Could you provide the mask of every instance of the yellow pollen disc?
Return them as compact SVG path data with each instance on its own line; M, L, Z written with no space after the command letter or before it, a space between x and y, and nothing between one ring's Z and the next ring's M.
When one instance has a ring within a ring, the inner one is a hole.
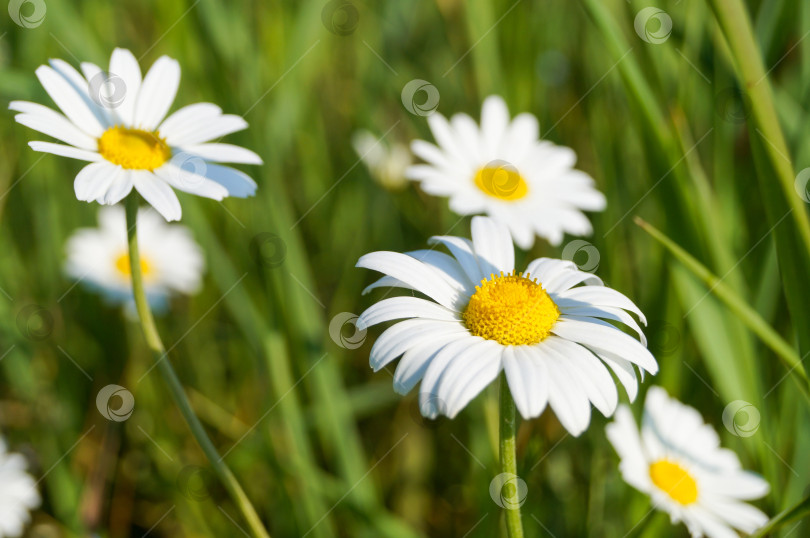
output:
M171 151L164 139L160 137L158 133L135 129L126 128L121 126L115 126L106 130L98 140L98 151L105 159L126 169L151 170L158 168L171 158Z
M650 478L657 487L665 492L674 500L682 505L687 505L693 503L697 500L698 494L697 483L691 475L679 465L670 461L664 460L660 460L650 465L649 471Z
M473 335L498 342L503 345L529 345L538 343L546 338L560 315L558 307L539 283L520 274L511 273L505 276L502 272L499 276L491 275L489 280L483 280L472 296L463 314L465 325Z
M129 278L131 275L131 267L129 255L125 253L116 258L115 269L123 276ZM141 272L144 278L149 277L152 273L152 266L143 258L140 259Z
M518 200L526 196L528 192L528 185L516 168L506 163L499 166L488 165L479 169L476 174L474 180L476 186L487 195L506 201L513 201Z

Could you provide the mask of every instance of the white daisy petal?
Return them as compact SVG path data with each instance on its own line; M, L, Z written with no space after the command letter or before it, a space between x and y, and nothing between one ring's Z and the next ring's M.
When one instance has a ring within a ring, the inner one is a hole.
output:
M439 411L450 419L455 418L459 412L487 386L497 377L501 370L501 359L504 349L495 342L481 339L462 355L458 355L445 367L435 388L435 393L438 397L440 407Z
M154 174L174 188L181 191L216 200L222 200L229 195L227 188L220 184L204 176L182 168L171 161L154 171Z
M76 196L78 200L88 202L103 199L106 193L118 175L119 169L114 165L105 161L88 164L82 169L77 176L74 182L74 188Z
M497 274L501 272L507 274L514 270L514 250L508 228L504 225L491 219L479 217L473 217L471 226L473 242L475 253L482 271L486 274L492 273Z
M481 123L481 130L483 137L483 145L491 151L495 151L499 150L509 122L509 113L505 102L500 96L491 96L486 98L482 106Z
M152 205L167 221L179 220L182 213L181 207L176 195L169 185L164 181L148 171L140 170L130 170L129 173L134 187L148 203Z
M40 66L36 71L36 75L49 95L69 120L85 133L93 137L99 137L105 129L102 123L93 111L87 101L71 83L53 68L46 66Z
M10 102L9 108L23 113L15 115L15 120L19 123L78 148L93 151L97 151L97 143L95 139L81 130L65 117L57 112L47 107L34 103L19 101Z
M419 399L420 409L423 416L433 419L443 412L446 405L438 392L438 384L444 371L451 362L458 357L464 357L475 346L484 340L478 337L471 337L451 342L441 349L433 358L424 374L420 387Z
M115 167L116 171L116 175L114 181L112 181L103 199L97 199L96 201L105 205L112 205L116 204L125 198L132 191L133 183L132 174L120 167Z
M454 309L459 298L457 290L452 287L439 277L434 269L404 254L392 252L376 252L362 256L355 266L382 272L393 277L430 297L445 307Z
M549 389L549 380L543 354L536 352L534 347L528 346L510 346L505 348L503 358L503 365L508 384L518 410L526 420L540 416L547 405Z
M65 145L41 141L33 141L28 144L35 151L43 152L79 160L94 162L103 160L103 157L96 152Z
M449 284L458 289L463 290L471 294L474 292L474 284L464 272L456 259L442 252L426 249L407 252L406 254L426 264L431 266L441 274Z
M109 68L109 75L119 77L123 81L124 91L121 102L116 104L113 112L120 118L124 125L131 126L135 125L135 110L142 83L142 74L137 59L128 49L117 48L112 52ZM170 92L170 87L165 89ZM178 68L178 80L179 78L179 66ZM170 97L173 101L174 96Z
M615 420L605 427L606 435L621 459L620 470L624 480L637 489L643 492L648 492L650 487L649 468L639 434L638 428L629 407L621 404L615 412Z
M394 390L399 394L404 395L411 391L422 378L430 363L435 356L442 348L451 342L469 337L467 332L458 332L450 334L443 334L437 337L425 338L405 352L399 362L394 374Z
M415 318L448 321L460 321L458 314L436 303L419 298L405 296L385 299L373 305L363 312L356 322L357 330L363 330L380 323L393 320Z
M537 346L535 350L543 354L549 379L549 403L560 422L571 435L577 437L586 430L590 422L591 407L587 396L577 380L571 375L565 362L565 358L549 351L541 346Z
M137 128L152 131L156 129L166 115L174 100L180 82L180 68L178 62L165 55L157 59L145 76L137 96L137 100L135 104L133 125Z
M471 282L476 285L486 276L479 266L471 241L466 239L449 236L433 236L428 240L429 245L438 243L444 245L456 259Z
M610 354L624 358L640 366L649 372L655 374L658 370L658 365L651 353L636 340L615 328L610 328L597 324L571 319L564 319L560 318L552 329L553 333L564 338L581 344L600 353Z
M573 342L557 337L549 336L543 343L559 354L560 357L567 359L568 366L577 372L583 389L594 406L606 417L612 415L618 403L618 393L614 381L604 364L585 348Z
M207 144L188 145L180 148L183 152L200 157L208 161L230 163L255 164L259 165L263 163L262 159L254 152L244 148L230 144L220 143L209 143Z
M400 356L417 343L431 339L438 339L466 332L460 323L448 321L440 322L421 319L409 319L398 323L385 330L374 344L370 353L370 364L376 372Z
M207 163L204 175L209 179L221 185L227 189L229 196L241 198L249 197L254 195L257 187L256 182L246 174L233 168L209 163Z
M201 144L247 128L248 124L242 117L234 115L224 115L210 116L211 109L208 109L205 115L190 121L181 128L169 122L174 119L174 115L167 119L159 130L171 146L181 147Z
M578 305L585 303L595 306L606 306L620 308L636 314L642 322L646 325L646 318L638 307L624 295L617 291L603 286L585 286L571 289L562 293L558 294L558 303L561 307L569 305Z

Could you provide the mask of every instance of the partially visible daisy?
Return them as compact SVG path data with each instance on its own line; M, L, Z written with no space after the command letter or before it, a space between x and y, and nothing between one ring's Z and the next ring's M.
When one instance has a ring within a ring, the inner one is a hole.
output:
M450 209L461 215L484 213L503 222L508 226L516 244L525 250L531 248L537 234L555 245L560 245L564 234L589 235L592 231L591 224L582 212L604 210L606 203L604 195L595 189L593 179L583 172L573 168L576 158L574 151L540 139L537 119L529 113L521 113L511 121L504 99L491 95L483 103L480 128L467 114L457 114L448 121L441 114L433 113L427 119L437 146L418 139L411 144L413 152L428 163L411 166L406 174L409 179L419 181L423 190L432 195L449 197Z
M169 221L181 218L181 206L172 188L217 200L230 196L245 197L255 194L256 183L243 172L214 163L262 164L261 157L242 147L211 141L248 127L245 119L235 115L224 115L219 107L210 103L198 103L181 108L166 118L179 86L180 70L178 62L166 56L160 57L143 78L137 60L129 50L114 49L107 72L87 61L81 64L82 74L66 62L55 59L35 70L40 82L63 114L39 104L22 101L11 101L9 108L21 113L15 116L16 121L65 143L61 144L37 141L28 143L32 149L89 162L78 174L73 185L78 200L111 205L121 201L134 188Z
M739 535L733 528L750 534L769 520L762 511L742 501L760 498L769 492L769 484L757 475L743 470L736 453L720 447L720 440L713 428L705 423L697 410L669 397L663 388L651 387L646 397L640 435L629 407L623 405L617 410L615 421L606 427L607 436L621 458L620 469L624 480L633 487L650 496L654 505L669 514L673 523L684 521L692 537L735 538Z
M27 462L22 455L8 452L4 439L0 436L0 538L21 536L25 527L31 520L30 512L38 507L41 501L35 481L27 472Z
M143 208L138 211L138 240L141 266L147 298L152 306L159 309L165 306L171 293L194 294L200 287L204 264L201 249L191 236L190 230L180 224L168 225L154 210ZM68 275L98 290L112 302L130 305L133 301L125 212L120 206L102 208L99 212L99 228L78 229L69 239L66 248L67 252L66 271Z
M378 139L368 131L362 130L355 133L352 138L352 144L355 150L369 170L373 178L386 189L395 190L402 188L407 182L405 171L412 163L412 158L410 152L406 146L396 142L389 145L382 140Z
M421 380L420 407L422 414L432 419L441 414L452 418L504 370L517 409L525 419L539 416L549 404L564 427L574 436L581 434L590 423L591 403L605 416L613 414L619 398L611 370L633 400L638 390L635 366L654 374L659 366L648 350L641 329L630 312L645 322L642 312L624 295L605 286L594 274L579 271L573 262L544 258L533 260L523 273L515 271L513 242L505 225L487 217L472 218L472 240L448 236L432 237L431 243L445 246L453 256L434 250L420 250L408 253L376 252L362 256L356 266L383 272L385 276L365 289L391 286L414 290L428 297L405 296L383 299L366 310L355 324L360 329L393 320L401 320L380 335L371 350L370 363L376 372L402 355L394 375L394 390L405 395ZM621 323L637 334L640 342L611 323Z

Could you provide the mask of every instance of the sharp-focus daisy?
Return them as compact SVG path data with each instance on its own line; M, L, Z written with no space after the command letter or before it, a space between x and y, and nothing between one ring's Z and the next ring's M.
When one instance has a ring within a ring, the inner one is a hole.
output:
M698 411L669 397L663 388L651 387L646 398L640 435L630 409L625 405L620 406L616 413L615 421L607 426L606 433L621 459L620 468L624 480L635 488L649 495L656 507L669 513L673 523L684 521L692 537L708 536L712 538L735 538L739 535L732 527L750 534L769 519L760 510L742 501L760 498L769 492L769 484L757 475L743 470L735 453L720 447L719 437L712 427L704 423Z
M607 417L616 409L618 396L611 369L633 400L638 390L634 365L655 374L658 364L646 348L641 328L628 311L645 320L638 308L622 294L604 286L598 276L578 270L572 262L545 258L533 260L524 273L515 272L513 243L505 225L487 217L472 218L472 240L449 236L433 237L431 243L445 246L453 256L434 250L421 250L408 253L374 252L361 257L357 266L382 272L386 275L365 290L386 286L406 288L426 295L430 300L414 296L387 298L373 305L362 314L355 325L360 329L391 320L401 320L382 333L371 350L370 362L375 372L402 355L394 376L395 391L407 394L421 379L420 410L430 419L442 414L452 418L504 370L518 410L527 419L541 415L548 402L565 428L575 436L585 431L590 421L590 402ZM642 343L610 323L618 322L635 331Z
M39 506L41 501L34 479L26 472L27 463L24 457L19 454L7 452L5 441L0 436L0 538L21 536L25 526L31 519L30 512Z
M412 163L412 157L407 147L402 144L395 142L389 145L366 130L362 130L355 133L352 138L352 144L359 157L367 167L375 180L386 189L396 190L401 188L408 183L404 172Z
M114 49L107 72L92 63L81 63L82 74L66 62L55 59L35 70L40 82L63 114L36 103L17 101L10 102L10 109L17 111L16 121L65 143L35 141L29 143L32 149L89 162L77 175L74 186L78 200L112 205L122 200L134 188L169 221L180 219L180 204L172 188L217 200L230 196L245 197L255 193L256 183L244 173L214 162L261 164L261 158L253 152L238 146L210 141L246 128L248 124L239 116L223 114L219 107L210 103L198 103L181 108L164 120L173 102L179 85L180 69L178 62L166 56L160 57L143 78L137 60L129 50Z
M418 139L411 144L413 152L428 163L409 167L407 178L421 182L422 190L432 195L449 197L450 209L461 215L484 213L507 224L517 245L524 249L532 248L535 233L556 245L560 244L564 234L587 235L592 232L591 224L581 211L596 211L604 209L606 202L604 195L595 189L593 179L583 172L573 169L577 157L573 150L539 139L538 120L526 112L511 120L504 99L491 95L483 104L480 128L467 114L456 114L449 121L436 112L428 116L428 122L438 146Z
M199 289L204 268L204 259L200 248L187 228L179 224L169 225L159 215L149 208L141 208L138 213L138 240L145 291L151 305L159 309L165 306L170 293L192 294ZM68 275L101 291L111 302L132 305L133 299L125 213L121 206L102 208L99 212L99 228L78 229L68 240L66 268Z

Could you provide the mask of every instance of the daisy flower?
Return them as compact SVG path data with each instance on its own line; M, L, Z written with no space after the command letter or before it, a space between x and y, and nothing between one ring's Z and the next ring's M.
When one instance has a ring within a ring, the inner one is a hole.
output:
M395 190L402 188L408 181L405 176L405 171L412 163L412 157L407 147L399 143L389 145L366 130L362 130L355 133L352 138L352 144L357 154L369 170L376 181L386 189Z
M739 535L733 528L749 534L768 522L767 516L756 508L742 501L760 498L769 492L769 484L757 475L743 470L736 454L721 447L718 435L710 425L705 424L697 410L669 397L663 388L651 387L646 397L640 434L630 410L626 405L620 406L616 413L615 421L606 427L607 436L621 458L620 470L625 481L638 490L650 496L654 505L669 514L673 523L684 521L692 537L735 538Z
M0 436L0 538L21 536L25 526L31 519L30 512L39 506L41 501L34 479L26 472L27 464L23 456L19 454L7 452L5 441Z
M589 235L592 231L591 224L581 211L599 211L605 209L606 201L604 195L595 189L593 179L583 172L573 169L577 157L573 150L539 139L538 120L532 115L524 112L511 120L504 99L491 95L483 103L480 128L467 114L456 114L449 121L436 112L427 117L429 125L438 146L418 139L412 143L413 153L428 163L408 168L407 177L420 182L422 190L432 195L449 197L450 209L461 215L484 213L503 222L508 226L516 244L523 249L532 248L535 233L557 246L561 243L564 233L575 235Z
M134 188L168 221L181 218L181 208L174 189L218 200L228 196L247 197L255 193L256 183L243 172L214 163L262 164L260 157L251 151L237 146L210 141L246 128L248 124L239 116L223 114L219 107L210 103L198 103L181 108L166 118L179 86L180 68L177 61L165 56L159 58L143 78L137 60L129 50L114 49L107 73L92 63L81 63L82 74L66 62L56 59L36 70L37 78L63 114L39 104L22 101L11 101L9 108L17 112L16 121L65 143L37 141L28 143L32 149L89 162L78 174L73 185L78 200L111 205L121 201Z
M421 413L430 419L442 414L452 418L503 371L520 414L527 419L539 416L549 404L564 427L575 436L581 434L590 423L591 403L606 417L614 413L618 396L611 369L633 400L638 390L634 365L655 374L658 365L647 349L642 331L630 312L645 320L639 309L625 295L606 287L596 275L579 271L573 262L544 258L530 262L524 273L515 271L513 243L506 225L487 217L472 218L472 240L448 236L433 237L430 243L446 247L451 255L434 250L420 250L408 253L376 252L362 256L356 266L378 271L386 275L365 290L388 286L413 290L428 297L405 296L383 299L366 310L355 323L359 330L384 322L403 319L386 330L374 343L369 360L375 372L402 356L394 375L394 390L405 395L421 380L419 400ZM636 333L640 342L609 322L620 322Z
M147 207L138 211L138 241L141 267L147 299L152 306L160 309L166 306L167 300L171 293L193 294L199 289L204 265L201 249L193 239L189 230L181 225L169 225L156 213ZM69 276L85 283L101 292L110 302L134 306L132 288L125 213L121 206L102 208L99 212L99 228L78 229L66 242L67 257L65 269Z

